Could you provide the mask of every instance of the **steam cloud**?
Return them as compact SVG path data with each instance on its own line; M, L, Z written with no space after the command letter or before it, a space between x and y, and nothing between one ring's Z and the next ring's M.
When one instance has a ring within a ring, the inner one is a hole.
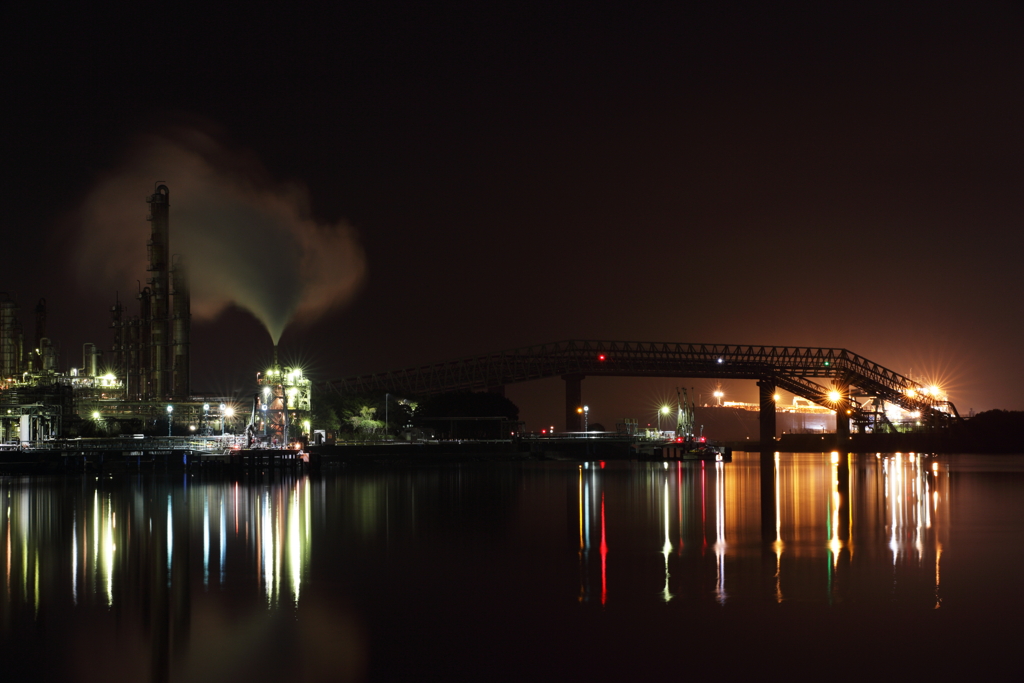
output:
M352 299L366 274L365 257L354 230L346 224L320 225L310 217L308 193L301 185L275 183L252 154L228 149L211 135L191 127L178 127L140 137L122 163L96 183L82 204L78 217L79 232L75 253L77 272L82 281L112 292L145 280L148 261L146 246L150 231L144 199L153 193L155 181L163 181L170 189L170 251L183 256L190 283L192 313L198 319L213 319L233 303L249 311L264 324L276 345L289 321L307 322Z

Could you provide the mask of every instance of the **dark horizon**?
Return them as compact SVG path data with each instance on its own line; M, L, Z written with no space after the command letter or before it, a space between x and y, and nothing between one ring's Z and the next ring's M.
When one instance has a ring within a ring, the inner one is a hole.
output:
M116 297L128 302L145 273L146 197L158 179L171 187L170 248L209 258L194 275L206 319L193 318L192 385L196 393L242 393L271 355L271 335L238 304L257 284L280 283L256 298L308 313L309 320L283 328L281 361L303 365L316 382L568 339L588 339L843 347L908 376L941 383L961 412L1024 408L1016 380L1024 380L1024 282L1019 273L1024 170L1024 8L1018 3L885 6L881 3L681 6L656 3L640 9L455 3L337 7L318 14L254 6L239 14L156 9L70 9L47 17L25 6L5 10L9 123L4 135L6 264L1 289L15 297L29 335L38 298L48 300L48 335L60 343L66 366L76 366L83 342L110 349L109 310ZM584 381L584 397L606 421L642 415L675 389L678 380L594 380ZM531 430L563 415L560 381L509 387ZM725 385L733 400L756 400L754 384ZM228 285L218 263L240 263Z

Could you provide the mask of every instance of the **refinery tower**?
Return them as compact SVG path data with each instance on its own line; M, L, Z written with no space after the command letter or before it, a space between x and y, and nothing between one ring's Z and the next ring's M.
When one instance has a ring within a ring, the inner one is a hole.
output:
M151 236L147 244L149 277L146 286L138 292L139 312L137 316L128 317L121 302L117 301L111 309L114 338L112 368L117 377L124 379L125 400L138 401L188 400L190 393L190 295L183 263L179 255L171 259L169 232L169 188L158 181L153 194L148 197Z

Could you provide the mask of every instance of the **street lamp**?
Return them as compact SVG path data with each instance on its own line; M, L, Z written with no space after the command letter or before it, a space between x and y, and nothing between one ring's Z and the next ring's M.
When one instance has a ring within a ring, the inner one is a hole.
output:
M234 409L229 406L224 408L222 416L222 437L224 434L224 417L228 418L232 417L234 413Z
M713 395L717 400L717 405L721 407L721 400L724 395L722 391L718 390L716 390Z
M168 434L169 438L172 435L171 431L172 427L172 415L174 410L173 405L168 405L166 409L168 416Z
M209 403L204 403L203 408L204 412L203 417L203 422L201 426L200 433L201 436L205 436L208 420L208 415L210 407Z
M659 434L662 430L662 422L661 424L662 415L668 415L669 411L669 407L667 406L662 406L658 414L658 426Z
M584 405L583 408L584 417L585 421L585 427L584 432L588 432L588 424L589 406Z
M225 432L225 414L226 406L222 402L219 406L222 428L222 437Z

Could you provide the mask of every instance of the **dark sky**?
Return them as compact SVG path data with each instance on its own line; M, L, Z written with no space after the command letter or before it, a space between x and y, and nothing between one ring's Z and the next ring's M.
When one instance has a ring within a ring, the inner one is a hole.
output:
M282 359L304 364L317 380L344 377L571 338L844 347L921 381L943 381L959 410L1024 409L1024 282L1021 272L1024 211L1024 7L1019 3L703 3L578 3L337 3L329 10L256 3L190 13L166 3L63 9L8 3L3 11L4 102L3 289L16 298L28 330L40 296L49 302L49 334L77 366L83 341L109 348L108 311L116 293L127 301L145 275L146 195L159 178L171 184L171 241L174 250L176 213L206 176L176 168L155 179L124 159L139 157L140 139L173 130L200 131L219 146L215 168L258 189L305 188L309 221L327 230L350 225L365 257L361 284L349 303L283 332ZM199 391L239 393L270 356L271 338L249 313L230 309L193 327L193 386ZM643 418L681 382L588 379L583 386L594 419L608 424L624 416ZM250 238L214 227L263 283L308 277L257 229ZM81 208L111 176L137 206L137 226L112 235L83 220ZM560 381L509 388L530 428L562 423ZM123 243L142 255L130 278L79 246L91 237L95 246ZM754 400L752 382L727 385L727 398Z

